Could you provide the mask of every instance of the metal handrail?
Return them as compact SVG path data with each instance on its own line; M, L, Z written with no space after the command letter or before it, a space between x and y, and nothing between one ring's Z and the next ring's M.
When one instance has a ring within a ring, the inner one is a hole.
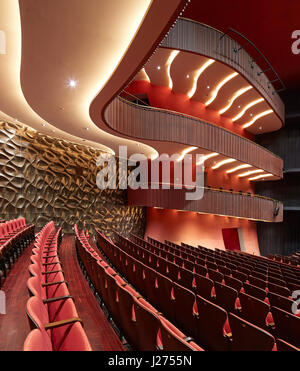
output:
M279 81L281 84L281 89L275 89L275 86L274 88L277 93L286 90L286 86L285 85L274 68L269 61L255 44L240 32L232 28L228 28L226 32L220 37L220 41L221 40L225 37L224 36L229 34L229 32L235 33L237 35L246 40L246 44L242 46L238 45L238 48L232 50L236 53L243 49L248 45L250 45L255 48L255 49L261 57L257 59L252 59L252 63L256 63L258 65L256 61L262 58L268 66L268 68L257 73L259 77L262 73L266 74L265 73L271 70L274 74L276 77L276 79L269 82L274 86L274 84L272 83Z

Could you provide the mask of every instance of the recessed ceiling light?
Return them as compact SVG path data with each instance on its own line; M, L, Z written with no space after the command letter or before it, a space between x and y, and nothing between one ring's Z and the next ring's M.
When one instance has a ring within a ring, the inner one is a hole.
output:
M239 105L238 108L239 109L242 107Z
M262 126L261 127L260 125L259 130L262 130Z
M69 87L74 88L77 86L77 81L73 79L69 79L68 84Z
M46 127L46 124L44 123L41 125L44 127Z
M250 115L252 118L253 114L253 113L251 113Z
M207 89L210 89L210 86L208 84Z
M53 128L52 132L54 133L55 131Z
M190 78L190 77L189 73L186 77L186 78Z
M88 131L90 130L89 127L85 127L84 129Z
M157 66L157 69L160 70L162 68L159 66Z

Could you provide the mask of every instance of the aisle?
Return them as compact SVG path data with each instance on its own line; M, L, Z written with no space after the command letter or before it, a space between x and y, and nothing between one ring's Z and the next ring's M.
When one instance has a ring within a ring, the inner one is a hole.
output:
M75 298L75 303L79 316L83 320L84 328L94 351L95 350L114 351L125 350L121 342L109 323L88 285L79 266L76 255L74 235L66 235L63 238L59 253L60 259L63 266L66 281L68 282L70 294Z

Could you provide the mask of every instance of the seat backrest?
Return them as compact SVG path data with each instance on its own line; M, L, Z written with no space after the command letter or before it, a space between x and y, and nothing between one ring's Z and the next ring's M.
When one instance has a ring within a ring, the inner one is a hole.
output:
M209 301L197 295L196 298L198 313L196 324L196 334L195 339L197 344L198 344L206 350L225 351L229 350L229 344L227 340L224 335L224 328L227 318L227 313L225 310Z
M161 343L163 351L203 351L203 349L193 342L189 340L192 339L187 337L183 334L175 327L168 321L164 318L160 317L161 322L160 331Z
M208 268L208 272L209 278L215 282L223 283L222 282L224 278L224 275L220 272L218 272L212 269Z
M289 297L291 294L290 290L286 287L281 286L270 282L268 282L268 289L269 291L277 294L282 296Z
M275 331L276 337L281 339L299 348L300 348L300 318L281 309L276 307L271 307L271 311L274 319L275 327Z
M230 348L233 351L272 351L274 346L275 340L273 336L267 332L243 319L229 312L229 322L232 333L232 338Z
M226 285L231 287L235 289L239 293L243 285L243 282L233 277L232 277L225 275L224 278Z
M27 303L26 308L27 315L29 319L31 329L37 328L42 329L43 329L45 324L49 323L49 319L48 312L42 301L40 297L36 296L32 296L32 297L28 299Z
M200 274L195 274L195 285L196 283L195 293L200 296L208 300L211 300L212 296L212 291L214 284L212 280L203 276L199 275Z
M174 283L173 287L174 299L175 315L173 323L176 323L183 331L189 335L192 335L192 332L194 332L194 328L196 324L195 321L195 316L198 312L196 304L196 299L195 295L192 291L185 288L179 285Z
M287 312L291 313L292 309L292 304L293 306L294 302L288 298L274 293L273 292L269 292L268 294L268 298L271 306L273 307L277 307Z
M228 312L234 312L235 308L236 300L238 296L238 292L234 289L231 287L218 282L214 282L214 284L216 295L216 304L223 308Z
M134 299L135 301L135 311L136 327L138 342L138 351L156 351L158 348L158 342L157 338L160 327L160 321L157 315L153 312L144 306L138 299Z
M27 336L24 343L23 350L24 351L53 351L53 349L50 337L44 329L33 329Z
M252 285L248 283L244 283L243 286L246 294L250 295L260 300L264 301L266 297L266 291L256 286Z
M265 302L247 294L243 293L239 293L239 298L241 305L242 311L241 309L241 314L242 318L251 323L264 329L267 329L266 319L269 312L269 306Z

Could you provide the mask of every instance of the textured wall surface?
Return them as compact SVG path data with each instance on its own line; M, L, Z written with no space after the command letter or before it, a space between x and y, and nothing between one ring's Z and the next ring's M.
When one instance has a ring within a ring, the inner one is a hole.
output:
M14 124L0 123L0 218L9 219L24 216L28 222L35 223L38 229L50 220L54 220L55 224L63 227L65 233L72 232L73 223L81 223L85 220L90 229L97 227L110 237L113 228L126 235L130 232L143 236L145 225L145 209L140 207L127 207L127 191L121 190L99 190L96 185L96 176L99 169L96 165L96 160L101 151L60 140L43 135L33 130Z

